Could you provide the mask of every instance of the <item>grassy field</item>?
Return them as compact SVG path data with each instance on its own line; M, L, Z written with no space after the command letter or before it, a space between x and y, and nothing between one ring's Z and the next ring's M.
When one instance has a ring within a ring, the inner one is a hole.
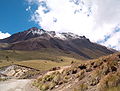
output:
M50 49L44 49L40 51L24 51L8 50L3 50L5 51L1 50L0 53L0 67L7 66L13 64L17 64L25 66L30 67L41 70L47 70L53 67L59 66L63 66L70 65L72 61L75 62L80 62L80 59L85 59L76 54L70 53L66 52L68 53L59 50L57 51Z
M32 60L36 60L40 59L45 60L60 61L61 59L60 60L61 56L63 56L72 58L81 59L86 59L74 53L64 51L51 49L42 49L39 51L23 51L9 50L0 50L0 61L4 60L11 61L17 61Z
M65 58L67 59L61 62L59 62L44 60L34 60L20 61L14 61L6 62L8 61L0 63L0 67L6 66L14 64L17 64L29 67L37 69L42 71L47 70L54 67L65 66L70 65L73 59L73 62L82 62L79 60L74 59L70 58L67 58L69 59Z

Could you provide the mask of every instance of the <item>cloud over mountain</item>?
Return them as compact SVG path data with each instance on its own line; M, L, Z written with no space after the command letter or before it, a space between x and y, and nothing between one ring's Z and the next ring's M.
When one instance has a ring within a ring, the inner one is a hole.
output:
M120 50L120 47L117 45L120 45L119 38L120 40L119 33L120 35L120 31L117 31L116 33L116 27L120 28L119 26L120 22L120 1L118 0L28 0L28 2L34 4L32 3L38 4L38 8L34 13L32 16L32 20L38 23L43 29L50 30L50 31L53 30L59 32L72 32L80 35L84 35L90 38L91 41L98 42L102 44L110 47L115 48ZM107 40L105 39L108 38ZM114 39L114 43L113 41ZM108 36L110 37L107 37Z
M8 33L2 33L0 30L0 39L3 39L10 36L10 34Z

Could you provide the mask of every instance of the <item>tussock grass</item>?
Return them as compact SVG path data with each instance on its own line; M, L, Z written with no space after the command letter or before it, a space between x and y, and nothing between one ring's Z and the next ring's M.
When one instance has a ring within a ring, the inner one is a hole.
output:
M64 69L58 74L52 74L52 73L46 76L44 75L34 83L37 84L37 87L41 87L39 86L44 85L47 83L54 82L57 84L53 84L53 89L57 89L55 90L59 89L67 91L67 90L70 91L120 91L119 87L120 85L120 71L119 73L120 67L120 53L116 53L111 55L102 57L98 59L90 60L85 62L75 63L73 64L69 67ZM62 86L70 86L70 88L62 88ZM50 88L47 88L48 91L49 91ZM44 79L44 81L42 80L40 79ZM58 71L53 71L56 72ZM56 80L53 80L54 79ZM56 87L57 85L57 88ZM69 90L70 89L72 90Z

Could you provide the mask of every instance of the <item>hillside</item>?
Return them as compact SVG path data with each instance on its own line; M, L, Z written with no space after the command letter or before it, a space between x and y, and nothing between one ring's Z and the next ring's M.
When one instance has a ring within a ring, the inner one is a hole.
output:
M108 56L101 57L97 59L91 60L84 62L79 63L75 63L69 66L63 67L57 70L54 70L50 71L43 75L39 77L38 78L33 84L37 87L42 91L48 91L46 90L55 91L120 91L120 53L116 53Z
M53 67L60 66L71 65L69 64L73 61L76 61L85 60L85 58L74 53L66 52L60 51L62 50L57 50L57 51L53 49L42 49L38 51L25 51L9 50L0 50L0 68L2 67L11 65L16 64L25 66L33 68L40 70L47 70Z
M47 49L42 49L38 51L26 51L12 50L0 50L0 61L20 61L35 60L45 60L58 61L59 62L62 58L63 57L68 57L76 59L82 59L80 60L85 59L84 57L80 56L77 54L71 52L61 51L62 50L49 49L45 48Z

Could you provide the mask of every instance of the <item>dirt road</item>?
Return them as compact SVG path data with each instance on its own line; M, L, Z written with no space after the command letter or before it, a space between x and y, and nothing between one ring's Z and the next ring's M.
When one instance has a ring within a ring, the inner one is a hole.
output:
M7 81L1 82L0 83L0 91L39 91L39 90L31 85L32 80L30 79L18 79L20 80L16 79L12 79Z

